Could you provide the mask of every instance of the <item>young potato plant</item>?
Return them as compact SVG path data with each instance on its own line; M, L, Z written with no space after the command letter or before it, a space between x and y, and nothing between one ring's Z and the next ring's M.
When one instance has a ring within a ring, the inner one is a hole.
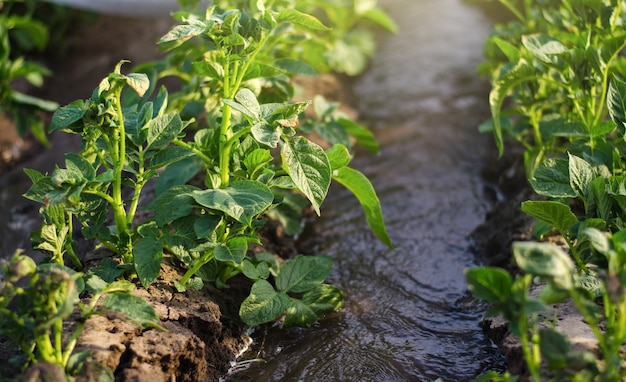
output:
M39 362L52 364L69 375L79 372L84 360L84 354L73 354L76 342L83 329L86 319L95 314L106 314L107 310L122 313L130 320L144 327L150 326L160 328L158 317L151 306L142 299L131 294L135 286L127 281L105 282L95 274L83 275L61 265L52 263L36 265L30 257L23 255L18 251L8 260L0 260L0 313L3 318L0 322L0 335L7 337L18 347L21 353L15 355L14 361L24 367ZM65 321L76 314L81 318L72 317L75 324L67 338L63 338ZM80 301L79 293L87 290L90 294L87 304ZM112 378L112 371L103 370L103 374Z
M160 42L177 50L187 51L191 37L198 37L206 50L201 60L189 63L196 83L202 83L197 92L197 99L202 100L208 117L208 127L198 129L193 142L175 138L174 143L197 154L170 167L162 174L158 197L147 207L155 211L155 220L167 248L188 266L188 271L177 285L182 291L191 279L193 286L200 286L202 281L214 281L223 286L233 276L241 273L256 281L250 296L241 306L241 316L248 324L255 325L276 319L282 312L286 312L285 325L303 325L312 323L319 314L338 309L342 301L339 289L321 284L330 270L328 259L321 257L317 260L292 260L279 269L273 268L277 291L266 280L269 276L267 264L257 259L251 262L246 256L249 243L258 242L258 231L263 225L263 216L270 216L281 220L291 233L298 233L303 209L302 199L292 191L298 191L307 198L318 215L332 179L342 183L354 193L363 206L368 223L381 240L391 245L384 226L380 204L371 184L360 172L346 167L351 158L347 148L339 143L326 153L321 147L296 133L300 115L310 102L260 102L275 86L266 85L259 90L258 83L281 75L296 73L307 67L295 61L272 58L273 51L282 39L288 39L291 24L314 30L328 29L316 19L293 9L264 10L258 20L238 9L219 13L217 8L209 8L202 19L189 17L161 38ZM376 147L368 130L343 118L343 125L331 120L343 130L350 129L369 147ZM204 174L206 190L183 184L202 169ZM279 282L282 278L307 280L311 276L315 282L307 281L307 289ZM285 293L307 293L300 300ZM334 302L321 308L320 299ZM219 104L218 112L211 108Z
M33 170L26 170L34 184L24 197L43 203L44 224L40 232L33 234L35 248L49 254L52 261L63 265L63 255L66 250L74 261L78 261L75 254L73 238L73 225L75 218L80 224L80 231L86 239L95 239L119 256L127 273L136 273L143 285L148 285L157 278L162 252L160 242L156 242L150 237L142 237L141 227L134 223L142 190L148 180L158 175L156 170L168 164L193 154L173 147L165 147L180 134L188 123L182 121L177 113L164 113L167 102L167 93L163 87L153 101L136 104L126 108L122 107L122 93L126 87L142 96L150 85L146 74L121 74L122 61L116 66L115 71L102 81L88 100L79 100L58 109L52 117L51 131L62 130L80 135L82 140L82 152L66 154L66 168L56 168L51 175L45 175ZM108 214L112 213L113 225L109 225ZM130 189L130 194L122 191L126 188Z
M515 261L523 274L513 279L509 273L499 268L485 267L473 268L465 271L470 290L477 297L494 305L487 315L501 314L509 323L509 330L520 338L526 364L533 381L543 381L542 376L547 376L552 380L595 381L619 381L626 377L621 349L626 339L626 295L623 290L626 273L626 231L622 230L611 235L594 228L587 228L580 234L590 243L591 251L601 260L596 262L594 269L595 278L579 274L567 253L552 244L528 242L514 243L513 250ZM597 357L591 352L574 351L567 336L554 329L541 313L547 312L547 306L570 298L597 339L601 355ZM545 285L536 298L529 296L529 289L535 278L544 281ZM501 380L512 380L489 372L478 381ZM600 306L595 301L599 298L603 301Z
M260 103L278 103L291 101L296 90L291 80L294 76L312 76L330 71L325 58L330 53L331 38L322 38L328 33L333 33L334 38L340 39L347 24L355 27L351 35L364 37L369 34L359 21L341 24L339 16L376 19L375 15L388 20L384 12L371 2L364 4L350 3L324 4L324 10L336 16L328 20L332 28L327 27L314 18L306 10L319 13L321 9L307 2L279 1L266 7L263 2L237 2L219 3L203 15L191 12L181 12L175 16L184 23L178 27L177 32L186 33L192 23L188 20L213 18L224 19L228 13L230 22L236 17L233 28L218 31L224 40L241 41L240 37L247 39L246 59L251 61L249 69L239 84L254 91ZM160 61L141 65L136 69L156 78L174 76L183 82L183 89L171 96L171 107L180 110L186 116L192 116L199 120L204 119L203 114L208 114L209 119L220 117L211 115L220 110L220 99L225 95L222 69L227 65L217 54L213 38L208 31L192 39L180 39L173 33L163 37L160 43L168 52L168 56ZM341 122L322 129L339 139L349 135L361 145L371 150L376 143L369 131L342 115ZM355 45L350 45L354 55L366 55ZM223 52L229 52L233 47L221 46ZM352 65L356 60L336 60ZM236 87L228 91L231 95L237 92ZM233 76L230 86L238 83ZM193 3L183 9L194 9ZM324 124L319 120L316 125ZM328 140L332 144L339 142ZM227 72L233 74L233 69Z
M9 115L14 123L18 133L23 136L29 129L35 138L47 146L49 143L46 137L42 112L53 112L59 106L54 102L45 100L28 95L15 89L15 83L21 80L36 86L42 86L44 76L50 75L50 71L43 66L26 58L26 52L33 50L43 50L47 45L49 37L49 31L46 25L27 14L22 15L12 12L13 8L19 1L5 1L0 3L0 113Z
M102 81L89 100L74 102L59 109L52 118L52 129L81 134L84 149L78 154L66 154L66 168L57 168L50 176L27 170L34 184L25 196L43 204L42 212L46 221L40 233L34 236L36 247L48 253L52 261L62 263L65 252L74 258L73 221L78 220L84 238L95 239L118 255L121 263L107 262L102 272L116 277L123 273L132 278L135 274L145 287L158 277L164 249L173 255L187 270L176 286L182 292L189 286L200 288L204 282L214 282L222 288L235 275L242 274L254 281L251 293L241 306L240 315L247 324L254 325L272 321L284 315L284 326L309 325L321 315L339 309L343 303L342 292L337 288L323 283L333 264L328 256L306 257L300 256L280 264L272 254L249 255L249 244L260 243L259 232L268 217L279 219L292 234L301 230L302 213L307 201L318 216L332 179L351 190L363 207L366 219L375 234L387 245L391 245L384 223L380 203L370 182L362 173L347 166L352 158L347 147L338 142L327 150L297 133L299 118L311 102L292 102L289 91L267 103L267 92L277 87L256 85L272 82L278 75L285 84L287 74L309 69L297 61L277 59L272 56L273 50L295 25L312 30L327 29L318 19L293 9L263 9L259 19L237 9L223 12L212 6L203 16L189 14L159 41L173 51L169 62L182 57L191 70L187 82L186 92L171 105L164 87L151 101L152 84L147 74L121 74L121 63ZM334 113L334 108L320 102L318 124L330 123L355 133L355 139L369 149L378 149L372 135L364 128ZM148 180L158 176L157 195L145 208L154 212L154 218L137 225L135 218L142 190ZM198 121L193 139L185 139L184 129L192 122L184 122L180 115L190 114L180 106L180 100L194 100L203 107L203 113L194 113ZM189 48L198 39L198 47Z
M597 0L580 2L560 1L539 4L532 1L525 1L521 7L518 2L502 1L518 19L503 26L499 26L485 44L487 60L479 70L490 77L492 85L489 101L493 119L482 126L482 131L493 131L498 149L502 154L504 138L515 138L526 147L525 160L527 176L532 179L534 171L543 159L562 154L568 147L573 146L575 150L600 151L610 150L606 142L607 136L615 128L605 120L607 95L609 79L613 74L624 73L626 60L620 54L626 45L626 33L621 26L624 21L623 3L619 1ZM511 102L504 107L507 97Z
M521 204L522 211L536 218L545 231L555 228L569 246L569 255L552 244L528 243L516 243L513 249L516 263L524 274L514 281L505 270L487 267L472 269L466 272L470 289L476 296L495 305L490 314L500 313L509 323L509 329L520 337L528 369L535 380L539 381L541 358L547 360L549 369L587 365L584 369L568 369L567 379L575 377L579 380L591 380L596 377L604 381L621 380L626 374L621 368L621 346L626 340L626 300L621 292L626 282L622 274L626 269L624 239L626 232L626 185L617 149L615 159L603 164L602 158L586 155L585 159L569 153L567 159L546 159L537 169L531 183L535 192L552 200L528 201ZM538 329L539 313L545 311L546 305L566 299L571 298L596 336L603 355L604 366L599 368L589 354L572 353L567 339L550 329ZM609 87L609 114L622 137L624 128L622 122L626 113L626 84L615 79ZM528 290L534 277L542 278L548 285L537 299L528 297ZM591 293L582 286L596 284L602 285L599 293ZM602 297L603 310L595 304L595 298ZM581 206L578 216L570 206L577 204ZM576 203L569 203L569 199L575 199Z
M289 37L287 41L281 41L279 56L298 59L307 63L319 73L337 72L352 76L358 75L365 70L369 59L375 52L375 43L376 39L373 32L377 29L393 32L397 32L397 26L385 11L377 5L378 1L364 0L323 1L309 0L284 0L272 2L271 8L275 10L293 8L303 13L315 16L330 28L312 33L305 29ZM239 9L246 9L255 16L263 12L263 8L258 1L256 5L246 0L234 1L219 1L213 2L222 8L235 7Z
M591 380L612 381L625 379L620 350L626 338L626 313L624 305L624 233L626 217L624 166L624 148L626 112L626 85L621 78L626 68L622 52L626 43L626 35L621 26L624 20L622 1L597 0L584 2L560 1L540 4L526 0L520 8L519 3L501 0L520 20L499 28L486 44L490 59L483 69L491 72L493 84L490 100L493 122L483 126L493 130L501 154L505 134L517 139L527 148L524 157L528 180L534 191L546 199L522 203L521 210L539 220L534 231L537 238L554 229L566 241L568 253L553 245L541 243L515 243L513 249L515 260L523 275L513 279L505 270L486 267L467 270L469 289L478 297L495 305L490 314L500 313L507 319L512 332L520 337L525 360L533 380L542 380L541 364L546 365L551 377L560 380ZM539 323L547 305L570 298L581 313L597 338L601 356L598 362L593 355L573 352L567 338ZM536 277L547 284L537 298L528 297L528 288ZM507 380L507 376L501 377L491 373L480 380ZM503 110L504 100L511 95L511 106Z

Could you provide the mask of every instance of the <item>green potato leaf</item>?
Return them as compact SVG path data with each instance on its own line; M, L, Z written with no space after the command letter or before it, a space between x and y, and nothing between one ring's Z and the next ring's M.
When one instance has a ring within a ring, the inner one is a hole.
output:
M555 38L548 35L540 34L534 34L532 35L526 35L522 36L522 44L536 57L540 60L547 63L552 63L554 60L553 56L564 53L568 50L560 41Z
M343 185L353 193L359 202L364 212L367 222L371 229L380 240L389 247L394 247L387 232L380 202L372 185L368 178L360 172L345 166L334 170L333 175L333 179Z
M553 201L526 201L521 204L521 210L527 214L535 218L545 222L557 228L561 233L565 233L578 223L578 218L574 215L569 206L559 202Z
M89 103L81 100L77 100L65 106L59 107L54 113L51 120L50 132L61 130L69 126L83 118L87 111L89 107Z
M214 249L214 255L216 260L224 262L229 262L237 266L241 265L246 255L248 247L248 239L245 237L234 237L225 244L221 244L217 245Z
M466 278L470 292L478 298L491 303L504 303L509 297L513 283L511 276L506 270L500 268L490 267L478 267L476 268L470 268L465 271Z
M328 256L321 255L317 256L307 256L299 255L294 258L286 262L282 267L276 281L276 286L279 291L284 292L293 292L295 293L306 292L312 289L317 285L322 283L329 276L333 264L332 259Z
M155 211L155 220L158 226L162 226L175 220L189 215L193 209L194 204L194 200L191 193L199 190L197 187L188 185L181 185L172 187L158 196L148 204L145 209Z
M309 141L303 137L298 137L291 141L285 141L281 151L281 155L283 162L286 166L290 176L293 181L303 194L308 198L317 214L320 215L320 207L326 196L331 180L331 167L328 159L323 149L316 144Z
M301 12L297 10L292 8L280 10L276 15L275 18L278 23L283 22L290 22L294 24L299 25L312 30L327 31L331 30L331 29L322 24L318 19L310 15Z
M244 224L250 225L253 218L261 213L269 207L273 201L274 196L270 189L261 182L244 180L234 183L230 186L223 189L210 189L190 192L193 199L200 205L214 210L221 211L227 215Z
M576 193L572 188L570 180L569 163L566 159L546 159L534 170L533 177L529 182L535 192L541 195L552 197L576 197Z
M285 317L283 327L287 328L292 327L301 327L308 326L316 322L318 316L312 308L308 305L302 301L294 298L290 298L288 305L285 312Z
M241 318L247 325L256 326L272 321L279 317L286 309L289 303L289 297L284 293L278 293L268 281L262 279L255 282L252 287L249 295L241 304L239 312Z
M135 268L138 277L143 286L146 287L156 280L159 275L163 252L163 244L161 240L148 236L140 239L134 244L133 251L133 256Z
M626 137L626 83L614 76L610 83L607 98L607 105L610 117L616 125L619 132L622 137Z
M177 146L171 146L158 151L150 160L150 169L158 169L179 161L186 158L196 155L191 151L185 148Z
M575 271L575 266L569 256L558 247L548 243L526 242L517 242L513 244L513 252L516 263L524 272L545 278L550 284L558 290L571 290L574 286L573 272Z
M160 320L153 307L141 297L127 293L119 292L108 294L103 301L103 307L110 310L118 312L126 316L128 319L144 328L149 327L155 327L163 330L160 325Z
M317 316L337 311L343 307L344 301L342 290L332 285L326 284L317 284L314 288L303 294L302 298L302 302L308 306Z
M149 149L157 150L169 144L175 137L179 135L185 126L178 113L169 113L150 120L149 122L145 124L143 128L147 131L147 143L146 150Z
M501 109L504 101L514 87L523 82L536 80L537 75L533 66L526 61L522 59L508 72L500 78L495 81L490 92L489 99L490 108L493 120L493 130L500 157L503 152L503 142L501 120Z

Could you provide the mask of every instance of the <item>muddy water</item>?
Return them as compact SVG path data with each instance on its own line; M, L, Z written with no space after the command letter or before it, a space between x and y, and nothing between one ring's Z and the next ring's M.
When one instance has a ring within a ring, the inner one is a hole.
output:
M381 199L389 231L396 248L390 250L377 241L368 229L356 200L341 188L333 188L322 212L323 218L314 224L319 233L317 253L330 253L336 261L330 281L344 290L346 303L341 312L309 329L283 331L273 328L260 330L254 334L256 346L241 359L265 358L266 363L256 363L228 377L229 381L427 381L466 381L487 370L502 368L502 360L478 327L485 309L468 295L462 269L475 264L474 256L468 251L468 234L482 221L489 206L480 172L493 145L491 138L478 135L476 127L488 114L486 85L475 75L475 68L481 59L481 46L492 24L480 11L459 0L388 0L383 3L400 26L400 34L381 36L379 51L370 68L355 85L362 116L375 131L383 148L380 156L360 155L352 164L371 179Z

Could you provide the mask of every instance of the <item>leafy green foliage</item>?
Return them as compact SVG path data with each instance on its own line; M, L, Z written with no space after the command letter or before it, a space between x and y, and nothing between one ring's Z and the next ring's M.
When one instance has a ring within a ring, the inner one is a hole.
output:
M181 17L182 22L161 38L160 42L169 53L165 68L156 64L144 73L121 73L122 60L98 86L89 99L76 101L58 109L52 117L51 131L64 131L82 136L82 151L66 155L65 166L47 174L26 170L34 185L24 196L42 204L43 229L33 234L33 246L48 255L48 261L61 268L67 255L80 267L73 238L75 221L85 239L94 239L118 255L119 260L108 259L88 273L86 285L96 301L104 294L103 309L117 310L142 327L158 327L158 318L146 302L130 294L134 277L145 287L157 279L165 252L171 253L187 272L174 286L181 292L189 287L199 289L208 281L224 288L233 276L243 274L255 283L240 309L241 318L249 325L258 325L284 317L284 327L310 325L323 315L334 312L344 304L341 290L325 283L333 264L330 256L298 257L281 264L273 253L252 254L248 247L260 244L259 233L268 217L281 220L290 234L301 232L303 209L310 205L318 214L333 179L341 183L355 194L373 231L385 244L392 245L385 229L380 203L370 182L363 174L348 167L352 139L374 153L379 149L371 132L336 111L336 106L316 96L317 119L310 125L334 146L328 151L296 132L309 102L294 102L290 76L315 74L311 66L292 55L283 55L286 42L307 34L330 31L320 20L295 8L278 6L272 9L258 9L256 14L239 9L224 11L214 6L202 14ZM146 207L155 217L139 224L135 220L143 188L149 180L158 177L156 196ZM154 83L164 72L181 76L186 84L182 92L170 96L165 88L154 90ZM185 129L194 123L194 139L185 139ZM370 14L381 23L386 19L375 11ZM67 367L70 350L63 355ZM94 314L95 304L85 314Z
M522 5L516 1L500 1L519 19L496 27L485 45L486 61L480 66L480 72L489 76L492 83L490 102L493 120L493 131L498 148L502 153L504 138L514 138L522 143L532 155L527 156L526 170L531 179L535 169L544 159L563 152L568 146L577 147L576 141L584 142L592 149L602 143L615 127L605 123L604 114L608 104L618 102L610 91L608 100L609 78L613 75L624 75L623 57L619 55L626 45L625 34L619 26L624 20L621 3L598 1L582 6L560 1L544 3L529 1ZM556 126L553 121L555 116L569 128L570 132ZM507 108L502 107L508 98Z
M130 320L142 326L160 327L158 318L152 306L142 299L131 293L135 286L127 281L108 283L93 274L84 275L58 264L42 264L37 266L31 258L23 255L17 251L10 260L1 260L0 267L2 282L0 289L0 313L3 318L0 322L0 334L9 338L27 358L27 364L43 361L57 365L62 369L70 371L70 359L78 337L83 329L85 320L94 314L104 314L106 310L116 311L127 316ZM63 341L64 322L77 312L80 316L72 330L69 341ZM86 305L80 302L79 294L85 290L90 292L90 302ZM97 303L105 295L101 308Z
M180 134L187 124L175 113L165 113L164 106L167 102L167 93L163 87L153 101L145 101L128 108L122 108L122 91L127 87L142 97L151 85L146 75L133 73L124 76L120 71L123 60L110 75L94 90L92 98L84 101L76 101L57 110L53 116L51 124L51 131L61 130L81 135L83 151L79 154L70 153L66 155L66 168L56 168L51 175L40 174L32 170L28 172L34 183L25 196L44 205L43 209L46 216L52 216L50 225L45 225L35 242L41 242L37 247L52 254L52 261L63 264L62 248L74 253L72 238L72 220L75 216L81 222L83 236L96 239L121 256L123 262L133 264L141 281L146 285L152 282L158 274L162 250L160 243L149 237L139 238L137 227L133 223L142 189L148 180L158 175L156 169L166 163L172 163L193 154L178 150L173 154L164 154L171 141ZM128 201L123 200L123 185L130 185L132 193ZM113 212L114 226L107 225L107 207Z
M332 47L333 53L326 58L333 68L353 74L362 70L366 59L374 50L360 26L363 20L394 30L393 22L371 0L350 5L310 4L316 12L325 11L328 21L344 24L336 31L305 10L306 5L293 6L281 1L268 7L262 1L228 10L215 6L199 14L184 11L176 15L181 22L158 41L170 53L163 62L143 65L144 72L122 73L123 60L100 82L89 99L75 101L60 108L9 90L9 81L22 75L39 82L44 69L9 61L8 40L4 39L0 69L8 80L0 89L0 100L55 110L49 129L81 135L81 152L66 154L64 167L56 167L51 174L25 169L33 184L24 196L41 204L42 228L31 235L33 247L48 256L38 268L31 260L18 254L9 262L0 265L4 276L0 301L0 333L14 341L32 362L47 361L72 374L84 366L85 354L71 354L86 320L92 315L115 311L143 328L163 329L152 306L132 293L136 281L147 287L159 277L161 262L167 251L187 272L174 286L181 292L189 287L199 289L208 281L224 288L231 277L242 274L255 282L240 309L242 321L255 326L282 318L284 327L309 325L344 306L341 289L324 283L333 266L330 256L298 256L283 263L274 254L249 251L251 244L261 245L259 232L269 217L281 221L289 235L301 232L303 210L310 205L318 214L333 179L347 187L363 206L367 222L380 240L391 247L379 201L369 179L349 166L353 141L372 153L378 153L378 144L370 131L338 112L337 105L315 96L315 117L304 114L311 102L292 102L294 91L290 78L296 75L315 75L321 64L319 50ZM79 230L86 240L93 240L117 254L81 275L64 266L67 257L81 270L74 239ZM45 44L46 32L39 23L13 17L0 19L0 28L19 28L38 46ZM138 224L135 219L145 185L157 177L156 196L146 207L154 216ZM184 84L183 91L170 95L165 88L155 89L157 80L167 75L179 76ZM315 131L333 147L327 151L298 133L301 118L309 118L300 132ZM73 314L79 315L68 341L60 340L65 321ZM98 378L111 379L112 371L103 369ZM198 1L181 1L181 6L195 8ZM193 125L194 137L184 137L188 126ZM306 51L292 49L306 42Z
M343 297L341 291L336 287L323 283L329 274L332 266L332 259L327 256L316 256L312 257L299 255L288 261L281 267L280 272L276 278L276 289L264 279L257 280L253 286L250 295L242 304L240 308L240 317L249 325L258 325L275 320L280 315L285 314L284 323L285 327L310 325L316 321L319 316L338 310L343 306ZM290 296L288 293L302 293L301 299Z
M280 1L272 2L271 8L278 11L277 21L289 21L294 27L282 42L283 46L277 47L279 57L295 59L299 62L306 62L310 68L319 73L333 71L353 76L363 72L370 57L374 54L376 46L374 32L381 30L392 32L397 32L397 25L379 5L377 0L352 0L331 2L318 0L295 1ZM213 3L224 10L233 7L246 10L255 17L262 14L269 6L260 2L252 3L246 0L232 1L219 0Z
M347 167L350 158L351 132L357 143L376 153L378 147L371 132L336 112L337 105L330 104L320 97L315 98L315 118L302 125L302 132L316 131L336 147L327 153L317 144L298 134L301 116L311 102L290 102L293 91L287 81L293 74L314 74L309 66L295 58L282 56L284 46L301 34L328 30L317 18L292 8L248 8L247 4L238 9L225 11L217 5L203 14L181 18L182 22L161 38L160 42L171 54L164 64L187 84L184 97L203 103L205 116L198 115L198 121L207 118L207 125L199 125L193 142L174 137L173 143L194 153L199 160L201 168L183 159L184 168L204 172L206 190L182 187L189 177L176 175L185 172L172 165L163 172L161 180L174 188L158 187L159 195L147 208L153 210L161 233L158 238L188 269L176 287L183 291L196 277L222 286L235 275L242 273L254 280L256 285L241 311L243 320L251 324L271 321L286 313L285 325L310 325L312 317L328 312L324 309L307 308L303 301L329 298L323 295L296 302L293 296L285 297L287 292L298 293L279 285L285 272L292 273L288 264L273 273L278 290L271 290L267 283L269 262L247 258L248 243L254 242L266 216L281 219L290 233L299 233L302 224L303 196L318 214L333 179L352 191L363 206L368 222L378 237L387 244L391 242L385 230L380 203L369 181L360 173ZM332 167L330 156L340 152L344 157L341 166ZM177 59L184 59L189 65L172 65Z
M51 74L49 70L42 65L26 58L29 51L42 51L47 47L49 38L49 30L47 25L31 16L32 11L23 14L13 11L19 1L4 1L0 12L0 113L10 115L19 134L23 135L30 130L36 138L45 145L49 144L45 132L42 112L53 112L58 106L55 102L44 100L21 92L15 89L15 82L22 79L34 86L42 86L44 77Z
M486 61L479 69L492 80L490 103L493 120L480 126L482 131L492 131L501 154L506 139L517 139L525 148L524 158L527 178L534 191L545 199L524 202L520 209L538 220L535 230L539 237L554 228L567 244L565 250L548 243L515 243L512 248L516 263L523 274L514 280L506 271L492 268L479 268L466 271L470 290L478 297L494 304L490 313L501 313L508 322L511 331L520 337L525 360L533 380L541 380L542 361L552 379L559 380L619 380L625 378L619 348L625 339L624 308L624 238L625 218L624 153L626 89L623 79L626 70L623 54L626 41L622 26L624 22L624 3L614 1L500 1L518 20L496 27L485 45ZM597 338L602 360L601 367L593 354L575 352L563 334L551 328L539 328L539 314L545 306L566 299L574 303ZM537 298L528 298L528 289L533 278L544 281L545 285ZM602 299L602 308L596 304L596 298Z

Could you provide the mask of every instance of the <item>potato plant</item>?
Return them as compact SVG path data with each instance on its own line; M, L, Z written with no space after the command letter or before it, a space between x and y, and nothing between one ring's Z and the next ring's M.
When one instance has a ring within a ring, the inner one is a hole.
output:
M487 58L480 71L489 76L492 84L489 100L493 119L483 126L483 130L492 130L501 154L503 147L503 138L514 138L526 147L525 162L528 177L532 178L536 167L546 158L561 154L568 149L577 153L594 151L603 152L610 151L605 138L615 127L606 121L608 85L612 74L624 73L626 60L618 54L626 47L626 33L621 26L624 21L623 6L620 1L582 1L526 2L521 6L516 2L502 1L517 16L517 20L497 27L484 46Z
M481 128L493 132L501 154L505 138L514 138L525 146L524 161L529 184L543 199L521 203L521 210L538 220L533 233L537 239L552 231L564 238L567 252L551 244L530 242L513 244L514 259L523 274L513 277L502 269L487 267L474 268L466 272L469 288L477 297L494 304L489 314L501 314L509 323L510 330L520 338L528 371L532 380L539 381L546 375L557 380L600 381L622 380L626 375L620 348L626 340L626 312L624 308L624 234L626 213L624 177L626 102L625 68L622 53L626 44L626 35L623 30L624 4L620 1L534 1L514 2L502 0L518 20L498 27L486 43L487 60L480 69L492 79L490 102L493 119ZM574 352L566 336L549 327L540 328L541 316L549 304L569 300L578 308L596 337L601 354L599 361L594 354ZM538 297L529 297L528 290L535 280L543 280L545 285ZM489 372L478 380L508 380L516 378Z
M27 54L33 51L41 51L46 48L49 38L49 30L46 24L33 18L28 12L22 13L13 12L14 7L18 6L19 1L12 0L8 1L0 1L0 113L8 115L12 120L19 134L23 135L29 131L42 143L48 145L43 119L43 112L53 112L58 107L57 103L32 96L17 90L15 83L21 80L38 87L42 85L44 77L51 74L47 68L40 64L27 58ZM29 2L30 8L34 6L33 2Z
M158 318L150 304L130 293L137 284L148 286L158 277L164 254L169 253L185 274L174 285L181 292L211 282L224 289L233 276L242 274L253 282L250 294L240 306L240 316L247 325L258 325L280 319L285 327L310 325L323 315L338 310L343 304L342 291L324 282L332 269L331 256L298 256L283 262L270 252L252 253L250 243L261 244L259 234L268 219L278 219L292 236L302 231L304 209L310 208L319 214L332 180L348 188L362 205L367 222L380 240L391 247L379 201L371 183L361 172L349 167L354 142L377 154L378 145L370 131L338 112L337 106L316 95L312 117L304 115L312 101L293 102L292 76L317 74L311 65L301 60L311 48L288 54L300 40L331 29L290 2L257 2L228 10L213 6L201 14L182 12L176 15L180 23L158 41L168 53L164 61L139 65L136 72L122 73L123 59L97 86L90 97L56 109L49 129L79 135L82 143L80 152L66 154L65 165L47 174L30 169L25 170L33 184L24 196L41 204L42 227L31 236L32 247L48 256L40 266L18 253L2 266L0 334L9 337L23 353L23 367L38 362L47 362L68 375L78 375L87 355L72 353L87 317L113 309L141 326L161 329ZM113 253L95 268L83 269L77 247L78 235ZM393 30L391 21L371 2L354 2L360 13L347 27L356 39L357 19L368 19ZM174 75L182 81L182 89L170 94L165 87L156 88L157 80ZM328 144L326 150L300 133L316 131ZM63 339L64 322L73 318L80 317L68 339ZM156 194L147 204L145 188L151 180L156 180ZM369 56L371 49L353 48L351 54ZM198 1L180 1L183 8L194 8ZM136 218L143 207L151 215L146 219ZM112 371L102 370L102 380L112 379ZM343 39L343 32L333 32L332 39ZM81 274L65 266L67 258ZM343 4L327 8L350 10ZM342 19L328 16L331 23Z
M107 283L94 273L84 275L62 265L51 263L37 265L30 257L23 255L18 251L8 260L0 260L0 335L5 336L17 346L22 353L14 356L12 361L25 366L37 362L43 362L53 365L64 374L72 374L80 368L85 355L73 353L76 342L88 318L95 314L104 314L108 311L115 311L124 315L131 321L143 327L149 326L161 329L158 318L152 306L139 297L131 294L136 285L124 280ZM62 338L65 333L64 322L76 313L78 307L78 317L67 339ZM81 300L78 295L83 292L88 293L90 298ZM103 378L113 372L102 370Z
M316 18L290 7L257 7L255 14L239 9L223 10L212 6L204 14L180 13L181 22L159 41L170 52L164 61L143 66L147 73L122 73L123 60L98 85L89 99L76 101L60 108L53 114L51 131L61 130L82 136L82 151L66 154L65 168L58 167L49 175L26 169L34 184L25 196L42 204L43 228L33 234L34 247L49 255L47 261L62 266L66 255L80 268L74 237L78 233L115 253L115 261L107 260L92 272L104 286L136 278L145 287L158 277L164 252L170 253L186 274L174 284L181 293L189 287L201 288L206 281L225 288L230 278L240 273L253 281L252 290L239 309L242 320L251 326L282 319L285 327L313 324L321 315L338 310L344 302L341 290L324 282L333 266L330 256L298 256L281 263L274 254L249 252L250 243L260 244L259 231L270 217L282 221L293 235L301 230L303 209L308 205L318 214L333 179L348 188L362 205L367 222L382 242L391 245L383 220L381 205L369 180L361 172L349 167L353 140L372 151L379 149L370 131L339 114L335 106L316 96L316 117L307 125L309 130L325 131L331 147L326 150L298 133L301 116L311 101L292 102L291 75L314 73L305 62L280 56L282 43L301 30L318 31L329 30ZM146 183L157 177L156 196L145 207L154 217L138 223L136 217ZM155 92L155 80L173 74L184 80L183 91L170 95L164 87Z

